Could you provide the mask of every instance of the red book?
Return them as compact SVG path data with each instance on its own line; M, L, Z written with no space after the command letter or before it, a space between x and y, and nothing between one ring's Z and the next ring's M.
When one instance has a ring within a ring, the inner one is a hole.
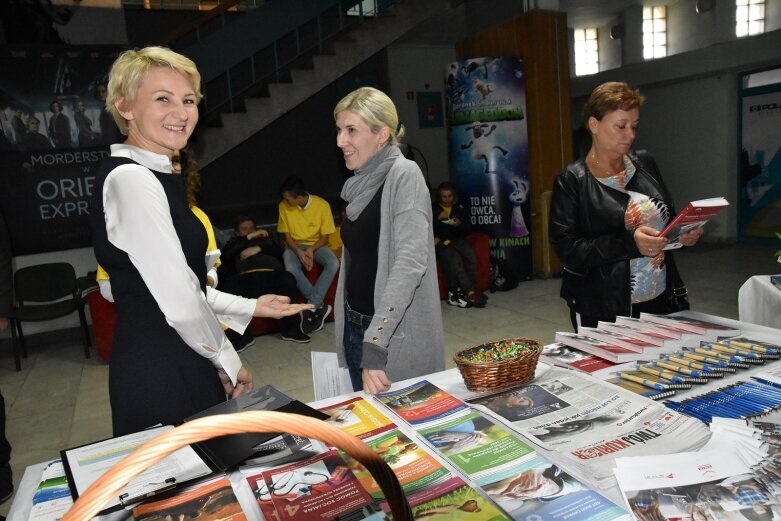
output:
M671 220L665 228L660 232L660 236L668 237L669 241L668 245L664 249L666 250L680 248L682 245L679 240L681 234L688 232L705 225L705 223L729 205L728 201L722 197L716 197L714 198L704 199L690 202L675 218Z

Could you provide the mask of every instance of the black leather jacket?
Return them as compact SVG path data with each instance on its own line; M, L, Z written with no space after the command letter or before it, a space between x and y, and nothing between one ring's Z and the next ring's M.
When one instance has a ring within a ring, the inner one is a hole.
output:
M549 240L563 265L561 296L576 312L590 316L605 317L605 321L617 315L629 316L631 309L630 260L641 256L633 237L634 230L626 230L625 215L630 195L605 186L591 175L583 159L568 165L555 179L551 204ZM626 188L664 202L669 210L669 218L675 215L672 201L654 160L646 151L628 153L637 170ZM665 253L668 293L672 287L671 281L679 279L671 252Z

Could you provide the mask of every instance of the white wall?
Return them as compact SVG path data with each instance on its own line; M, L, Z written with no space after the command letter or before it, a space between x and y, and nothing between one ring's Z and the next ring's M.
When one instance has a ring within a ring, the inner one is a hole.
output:
M391 98L395 101L401 122L405 125L407 133L406 142L421 150L428 164L429 182L433 188L443 181L449 180L447 137L445 127L431 128L420 128L418 124L417 99L407 100L407 92L418 92L425 91L442 93L442 109L444 110L445 73L447 64L456 60L455 48L450 45L393 45L388 48L388 62ZM416 159L426 173L419 155L416 152Z
M685 80L669 85L651 86L641 89L647 100L641 112L641 123L635 148L646 148L657 160L662 175L679 209L691 200L724 195L732 205L708 225L703 241L712 242L734 241L737 237L738 170L737 139L737 102L725 104L725 100L736 100L737 90L735 75L725 74L709 77Z
M571 84L573 129L578 127L581 106L593 88L604 81L625 81L641 90L647 99L641 113L641 120L636 147L648 149L657 161L679 207L689 200L724 195L733 205L709 226L704 240L710 242L726 242L737 240L738 164L738 114L737 81L740 73L772 66L781 66L781 29L766 34L724 42L701 49L646 62L632 64L590 76L573 78Z

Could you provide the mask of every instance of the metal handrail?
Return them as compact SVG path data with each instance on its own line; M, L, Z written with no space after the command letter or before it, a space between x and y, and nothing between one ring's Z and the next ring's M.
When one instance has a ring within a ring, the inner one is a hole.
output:
M159 44L167 46L183 37L189 33L194 31L199 32L199 27L218 17L223 18L222 26L224 26L224 13L241 4L247 4L247 0L228 0L221 1L215 6L207 11L202 15L190 21L164 36L159 40ZM256 0L250 0L254 8L258 7Z
M322 53L327 42L354 25L361 22L365 16L377 14L399 0L222 0L213 9L162 38L160 43L185 54L195 61L202 75L205 96L202 106L202 117L210 119L225 111L232 112L241 109L243 99L258 92L265 84L286 80L288 72L295 63L314 54ZM132 1L166 4L171 8L183 0L122 0L127 4ZM328 26L327 14L339 14L335 27ZM204 28L215 23L219 19L217 29L207 33ZM266 63L261 63L261 53L269 57ZM288 40L292 40L292 45L284 46ZM235 12L234 18L226 16ZM366 10L367 3L372 5Z

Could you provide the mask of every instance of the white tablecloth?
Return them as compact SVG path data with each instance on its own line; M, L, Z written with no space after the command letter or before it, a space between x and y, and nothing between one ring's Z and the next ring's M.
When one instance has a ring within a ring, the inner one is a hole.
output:
M27 521L31 506L32 495L40 479L45 462L27 467L9 512L8 521ZM424 378L446 391L463 400L472 398L476 394L467 390L458 370L454 368L443 371L394 383L394 388L402 388ZM773 342L781 342L781 330L759 325L747 324L745 320L738 321L692 311L685 311L676 314L739 328L744 335L753 335L757 338ZM319 400L308 404L316 408L346 400L352 396L364 395L361 391ZM623 506L621 494L617 487L597 491L615 503ZM123 521L130 518L129 512L121 511L97 519L101 521ZM559 457L554 453L538 448L538 452L555 463L561 464ZM781 312L781 290L771 287L774 291L778 292L776 307ZM540 363L537 368L537 375L547 370L547 365ZM769 286L769 276L765 276L764 279ZM685 391L675 396L685 397Z
M748 279L741 287L738 294L739 318L740 322L747 322L774 328L781 328L781 289L773 285L770 281L770 275L756 275Z

